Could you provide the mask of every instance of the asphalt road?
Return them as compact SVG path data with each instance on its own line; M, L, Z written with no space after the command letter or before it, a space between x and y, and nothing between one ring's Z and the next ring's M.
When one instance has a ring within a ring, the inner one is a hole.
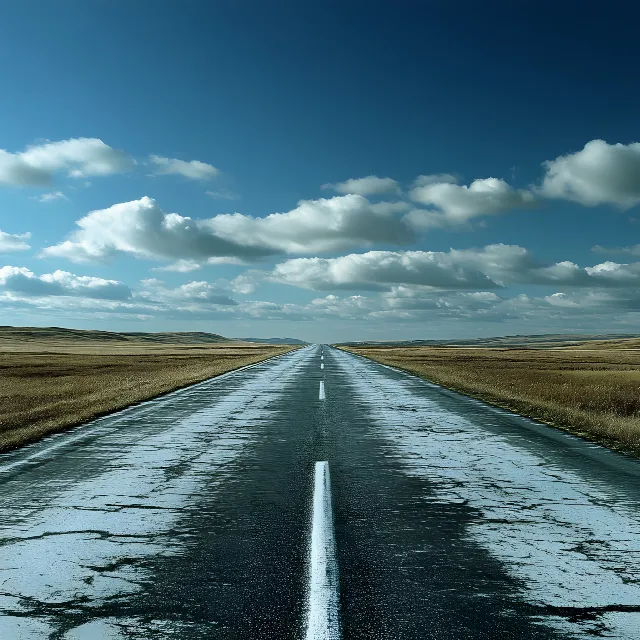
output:
M640 638L640 462L439 388L411 376L328 347L312 346L177 392L0 457L0 636L1 640L194 639L499 639Z

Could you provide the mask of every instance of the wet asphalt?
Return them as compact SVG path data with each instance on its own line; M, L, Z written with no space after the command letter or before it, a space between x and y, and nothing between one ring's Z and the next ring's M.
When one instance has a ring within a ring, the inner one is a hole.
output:
M284 639L304 638L309 576L308 560L315 461L329 461L339 579L342 637L350 639L560 639L597 637L635 639L640 637L640 462L448 391L412 376L325 346L314 345L163 397L0 457L0 638L67 640L167 638Z

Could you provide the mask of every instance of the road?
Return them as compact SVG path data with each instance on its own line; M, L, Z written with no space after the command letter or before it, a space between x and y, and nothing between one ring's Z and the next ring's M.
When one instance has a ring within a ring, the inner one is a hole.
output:
M635 640L640 636L640 462L443 389L412 376L326 346L315 345L219 377L82 426L0 458L0 638L8 640L68 640L176 638L269 639L558 639L602 637Z

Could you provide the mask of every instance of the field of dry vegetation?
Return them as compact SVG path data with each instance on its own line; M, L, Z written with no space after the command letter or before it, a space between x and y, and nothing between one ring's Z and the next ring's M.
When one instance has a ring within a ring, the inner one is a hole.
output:
M518 413L568 430L611 447L640 455L640 339L590 342L563 347L523 349L439 347L385 347L369 345L342 347L347 350L419 375L431 381L514 411Z
M210 344L157 344L129 341L116 341L36 339L23 340L0 336L0 451L5 451L104 414L237 368L289 351L293 347L245 343L221 342Z

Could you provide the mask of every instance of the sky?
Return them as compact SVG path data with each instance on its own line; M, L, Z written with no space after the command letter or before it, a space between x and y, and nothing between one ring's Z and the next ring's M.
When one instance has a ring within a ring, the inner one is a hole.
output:
M14 0L0 5L0 324L133 331L206 331L233 337L295 337L314 342L453 338L542 333L640 333L640 84L637 80L639 10L630 2L398 0L393 2L129 0Z

